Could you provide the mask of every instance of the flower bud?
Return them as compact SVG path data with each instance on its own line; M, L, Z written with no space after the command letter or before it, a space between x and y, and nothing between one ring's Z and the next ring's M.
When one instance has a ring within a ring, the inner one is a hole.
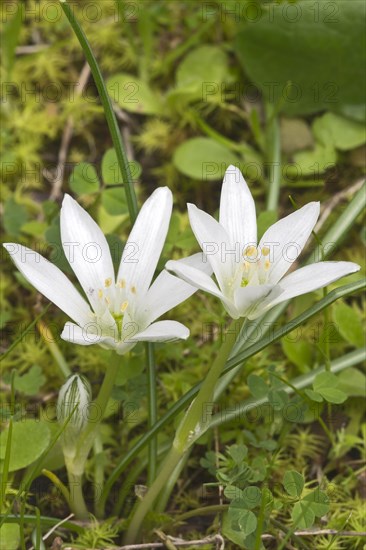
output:
M57 420L61 425L68 421L64 431L64 443L71 444L76 442L77 437L82 431L88 420L88 410L91 399L91 387L89 382L85 376L76 374L69 377L60 390L57 405Z

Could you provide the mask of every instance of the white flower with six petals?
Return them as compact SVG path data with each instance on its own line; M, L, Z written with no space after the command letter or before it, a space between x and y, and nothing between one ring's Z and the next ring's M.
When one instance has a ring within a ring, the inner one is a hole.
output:
M69 195L65 195L61 211L61 238L65 254L89 301L90 306L62 271L35 251L15 243L3 244L19 270L36 289L68 315L75 323L66 322L61 336L64 340L83 345L98 344L107 349L113 349L119 354L124 354L140 341L166 341L189 338L189 330L179 322L167 320L155 322L156 319L192 295L197 289L164 270L151 284L166 237L172 210L172 193L167 187L157 188L142 207L124 249L116 278L110 250L103 232L87 212ZM201 267L207 271L207 266L202 265L200 253L182 261L195 269Z
M188 204L189 217L192 229L203 252L215 275L216 283L208 274L180 261L168 261L166 268L197 288L208 292L219 298L232 318L246 317L254 320L274 306L293 297L319 289L344 276L358 271L360 266L351 262L335 261L317 262L285 275L305 245L318 219L320 207L318 202L311 202L271 226L258 243L255 204L249 189L239 169L230 165L224 177L220 203L219 222L209 215L192 204Z

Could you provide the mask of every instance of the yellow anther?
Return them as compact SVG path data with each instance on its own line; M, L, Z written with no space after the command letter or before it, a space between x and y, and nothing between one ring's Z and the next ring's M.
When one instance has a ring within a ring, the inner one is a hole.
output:
M131 287L131 292L134 294L136 294L137 290L136 292L136 287L134 286Z
M271 265L269 260L266 260L264 266L267 271L270 267L270 265Z
M108 306L110 305L110 301L109 297L105 297L105 301Z
M124 313L126 310L128 306L128 301L124 301L121 306L121 308L120 308L122 313Z
M262 251L263 256L268 256L270 253L270 249L268 247L264 247L263 246Z
M103 295L103 291L104 290L100 289L98 291L98 298L101 299L102 299Z
M106 288L110 287L112 284L112 278L107 278L106 280L105 278L105 283L104 283Z
M124 289L126 286L126 281L124 279L120 279L118 282L118 287Z
M257 250L256 246L251 246L253 245L246 247L245 253L244 255L249 257L253 257L257 255Z

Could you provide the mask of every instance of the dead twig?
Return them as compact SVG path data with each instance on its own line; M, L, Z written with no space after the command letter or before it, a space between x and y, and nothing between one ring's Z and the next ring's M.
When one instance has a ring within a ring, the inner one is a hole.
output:
M168 548L167 544L170 543L177 548L181 548L190 546L194 545L197 546L201 546L209 544L215 545L219 542L220 546L220 550L224 550L225 546L225 542L222 536L218 534L209 536L203 539L191 540L190 541L178 538L167 536L165 542L157 542L141 544L136 544L126 545L119 547L114 548L114 550L137 550L160 549L158 548L166 549ZM63 549L66 550L75 550L75 547L69 546Z
M74 132L74 121L72 116L69 116L62 136L61 144L58 156L58 164L53 174L46 170L43 171L44 176L52 185L52 189L50 195L50 200L55 200L59 198L61 194L66 161L70 143ZM85 63L80 75L75 91L75 95L79 97L83 93L89 78L91 72L88 63Z
M322 213L314 229L316 233L320 230L336 206L345 199L352 197L361 188L365 181L365 179L361 179L348 188L337 193L328 201L324 205Z

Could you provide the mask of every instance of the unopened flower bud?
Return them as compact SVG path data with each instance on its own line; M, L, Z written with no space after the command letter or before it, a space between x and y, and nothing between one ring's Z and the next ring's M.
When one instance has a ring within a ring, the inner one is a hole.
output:
M57 420L61 425L68 421L64 434L66 436L76 437L82 431L88 420L88 410L91 399L91 387L89 382L85 376L76 374L69 377L60 390L57 405Z

